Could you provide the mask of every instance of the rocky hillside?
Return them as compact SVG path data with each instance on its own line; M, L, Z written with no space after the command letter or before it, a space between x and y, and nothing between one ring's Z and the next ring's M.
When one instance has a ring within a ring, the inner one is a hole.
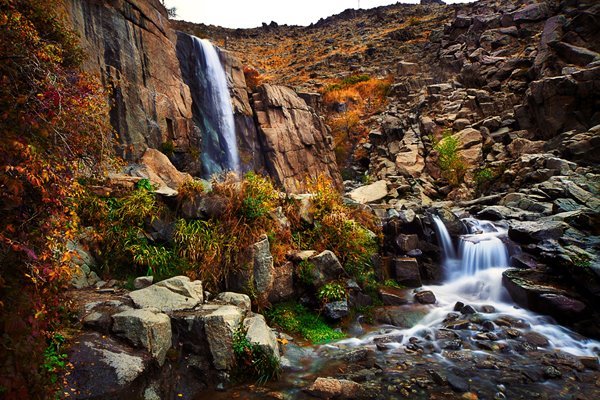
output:
M356 189L349 197L369 204L398 233L413 233L406 221L406 210L417 211L428 206L453 208L454 215L476 215L509 226L509 237L523 246L524 253L512 256L516 266L529 268L506 274L509 289L518 301L540 311L557 310L558 318L591 310L598 301L599 245L597 226L599 207L598 169L600 138L600 99L597 88L600 82L600 5L593 1L483 1L458 5L395 5L369 10L349 10L307 27L264 25L260 28L234 30L175 21L176 28L213 39L260 73L262 81L288 84L306 91L320 91L326 100L332 85L360 75L391 79L384 108L370 112L360 112L360 123L349 129L366 129L367 135L347 135L356 140L346 176L370 180L374 184ZM324 106L329 123L349 114L354 100L350 99ZM346 180L348 191L360 184Z

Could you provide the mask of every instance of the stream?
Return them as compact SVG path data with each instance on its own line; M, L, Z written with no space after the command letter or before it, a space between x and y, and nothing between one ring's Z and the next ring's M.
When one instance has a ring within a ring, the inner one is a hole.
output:
M312 398L305 390L318 376L352 380L362 385L363 392L345 398L484 399L600 399L600 374L598 370L599 342L584 337L554 322L550 317L539 315L514 305L502 283L502 273L509 265L505 230L489 222L472 219L463 220L470 234L460 236L457 250L442 221L434 215L433 220L443 253L444 281L441 285L425 286L417 290L434 292L437 302L432 305L410 304L392 307L394 312L409 316L417 323L403 329L392 326L368 326L359 316L349 331L358 335L337 342L319 346L303 347L290 343L283 347L284 374L280 380L263 387L253 385L232 388L226 392L216 392L209 397L217 399L242 398ZM407 289L407 298L413 298L413 289Z

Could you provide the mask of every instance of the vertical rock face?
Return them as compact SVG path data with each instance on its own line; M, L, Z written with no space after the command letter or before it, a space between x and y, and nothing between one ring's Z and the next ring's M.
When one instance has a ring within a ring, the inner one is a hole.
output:
M184 164L189 171L194 173L194 164L189 152L198 148L198 137L193 130L190 90L182 80L180 69L175 52L174 34L170 27L165 8L156 0L132 0L82 1L70 0L67 5L74 28L81 34L83 48L88 55L83 68L93 73L99 72L103 80L112 90L111 122L119 136L120 150L126 158L136 160L147 147L160 148L163 143L173 142L175 149L175 161L180 170Z
M342 181L335 160L331 138L322 119L290 88L282 86L262 85L253 96L253 103L258 125L258 132L264 155L266 168L270 175L283 187L290 192L300 192L306 190L306 177L315 177L320 174L328 176L336 186L340 187Z

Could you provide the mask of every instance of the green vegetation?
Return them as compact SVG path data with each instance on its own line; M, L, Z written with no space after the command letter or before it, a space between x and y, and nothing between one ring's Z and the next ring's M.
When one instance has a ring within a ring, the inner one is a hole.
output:
M302 260L298 265L298 275L301 281L305 284L310 286L314 284L314 279L315 265L307 260Z
M61 347L65 340L64 336L60 334L54 334L44 352L44 361L42 365L42 368L48 376L51 383L56 385L58 378L58 373L66 367L67 354L61 353Z
M275 191L271 181L252 172L250 172L245 175L245 194L240 211L242 216L248 220L257 220L267 215L274 207L275 201L277 198L277 192Z
M439 142L435 143L434 148L438 154L438 164L441 170L442 176L447 180L450 185L455 187L460 185L463 181L467 170L467 166L463 158L458 151L460 146L459 140L451 134L451 130L445 130L443 137Z
M298 334L313 344L319 344L326 343L343 338L344 334L331 328L320 316L311 312L305 307L299 304L293 303L281 303L266 311L266 315L271 324L275 324L285 331L292 334Z
M347 290L343 284L338 282L331 282L324 285L318 290L317 295L318 299L324 304L326 303L345 300L348 296Z
M258 385L262 385L269 381L276 380L280 377L281 371L281 366L279 360L273 353L272 349L250 342L247 337L247 330L241 325L234 331L233 340L233 348L236 359L236 369L234 373L239 379L246 379L251 378L256 379Z

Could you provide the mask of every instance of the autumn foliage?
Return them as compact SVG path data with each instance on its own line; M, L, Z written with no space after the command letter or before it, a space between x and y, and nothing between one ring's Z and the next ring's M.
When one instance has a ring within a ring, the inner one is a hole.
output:
M80 72L78 66L82 58L76 38L55 12L59 5L57 1L15 0L0 0L0 128L2 135L0 146L0 207L2 211L0 226L0 343L3 352L0 367L0 389L6 398L44 398L49 390L47 372L40 368L47 342L56 326L61 309L59 294L62 285L69 277L69 254L66 250L66 243L78 230L73 200L80 190L77 180L84 171L87 177L100 173L111 147L109 140L111 133L107 119L106 94L96 79Z

